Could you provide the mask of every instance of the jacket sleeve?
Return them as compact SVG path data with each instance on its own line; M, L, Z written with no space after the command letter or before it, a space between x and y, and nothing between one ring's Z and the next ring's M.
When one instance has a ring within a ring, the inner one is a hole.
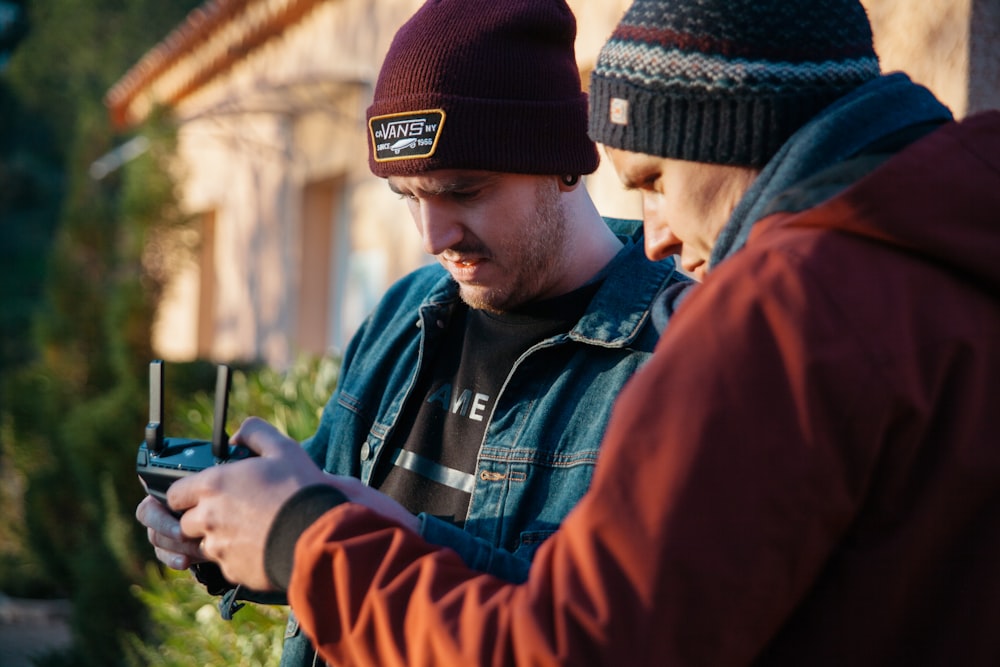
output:
M818 286L789 281L788 260L774 258L749 265L737 255L717 270L719 280L706 282L683 304L649 363L624 390L612 417L591 490L536 556L526 583L517 585L469 570L453 551L434 546L357 505L346 504L323 515L297 540L289 603L323 656L334 664L409 665L602 664L611 665L750 664L804 596L856 512L875 464L871 446L886 430L887 399L876 368Z
M530 562L492 544L452 524L422 512L419 516L421 523L421 536L430 543L450 548L456 551L470 568L495 576L510 582L519 583L527 580Z

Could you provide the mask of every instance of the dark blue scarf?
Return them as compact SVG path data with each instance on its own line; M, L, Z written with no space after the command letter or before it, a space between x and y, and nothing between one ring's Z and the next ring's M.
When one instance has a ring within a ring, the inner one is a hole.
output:
M708 265L712 267L743 247L753 224L767 213L769 205L779 196L793 186L837 163L864 151L866 147L901 130L917 125L952 120L952 113L924 87L914 83L902 72L880 77L860 87L831 105L793 135L768 163L740 201L716 241ZM658 296L652 307L653 321L662 329L681 302L697 283L673 285Z
M865 147L889 135L913 125L951 120L953 114L924 87L914 83L902 72L880 77L860 87L831 105L793 135L767 164L739 203L718 237L709 261L710 268L744 246L754 222L763 216L769 205L776 197L794 185L832 165L863 151Z

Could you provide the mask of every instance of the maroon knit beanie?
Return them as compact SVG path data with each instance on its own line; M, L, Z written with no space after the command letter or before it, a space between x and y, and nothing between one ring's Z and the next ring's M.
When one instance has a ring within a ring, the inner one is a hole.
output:
M595 171L599 160L595 145L587 136L587 97L582 91L574 51L576 20L564 0L428 0L397 32L384 61L367 114L370 139L369 161L372 172L379 177L415 174L438 169L467 169L530 174L586 174Z

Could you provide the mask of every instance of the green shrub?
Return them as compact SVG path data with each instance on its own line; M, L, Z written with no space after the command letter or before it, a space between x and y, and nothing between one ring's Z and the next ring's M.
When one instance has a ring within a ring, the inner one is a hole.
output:
M230 434L246 417L257 416L266 419L294 439L301 441L313 434L318 426L321 411L336 385L339 371L339 359L328 357L316 359L301 355L286 371L278 371L264 367L234 367L232 379L227 422ZM195 392L186 404L182 398L175 417L176 427L182 430L168 435L208 438L211 434L213 423L215 366L208 372L203 368L200 372L203 389ZM169 364L164 373L167 378L175 371Z
M129 636L126 651L128 664L138 667L201 667L211 665L270 666L279 663L287 608L248 604L235 615L232 621L222 620L217 607L218 600L208 595L189 573L162 569L150 563L144 585L132 589L148 610L154 627L147 639Z

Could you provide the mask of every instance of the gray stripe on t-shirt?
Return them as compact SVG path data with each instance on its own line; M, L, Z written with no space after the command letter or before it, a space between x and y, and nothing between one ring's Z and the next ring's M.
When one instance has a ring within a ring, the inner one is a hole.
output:
M438 483L463 492L471 494L474 487L475 475L445 466L407 450L398 449L394 452L392 460L393 464Z

